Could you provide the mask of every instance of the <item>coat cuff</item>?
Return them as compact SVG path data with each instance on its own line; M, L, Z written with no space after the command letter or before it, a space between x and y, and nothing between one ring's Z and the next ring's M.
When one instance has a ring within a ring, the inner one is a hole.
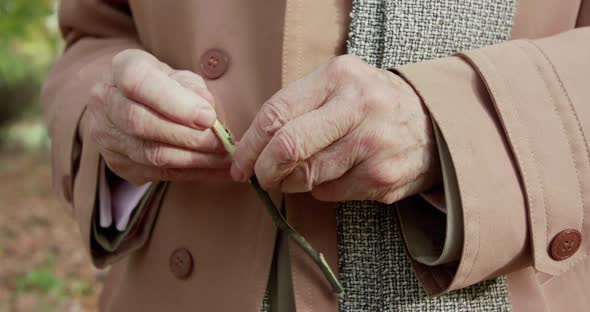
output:
M70 213L74 213L74 186L80 164L82 151L81 136L78 132L79 123L84 112L92 86L107 72L110 67L112 56L127 48L139 47L137 44L124 39L104 39L90 40L86 39L79 42L77 46L66 51L63 58L71 61L59 61L51 72L50 77L45 83L41 95L50 137L52 142L52 171L53 185L59 197L69 208Z
M440 160L443 185L430 191L431 196L422 195L406 200L405 204L398 205L397 210L402 233L406 246L407 252L414 261L429 266L443 265L455 262L460 259L463 242L463 228L462 209L458 190L455 170L452 164L447 144L441 134L437 124L432 122ZM437 203L427 200L428 197L436 198Z
M102 169L100 170L99 185L99 208L97 213L99 217L98 221L101 228L110 228L113 224L119 232L123 232L127 229L134 212L148 192L147 192L152 182L148 182L141 185L135 185L119 177L109 169L104 162L101 163Z
M459 259L456 263L427 265L413 259L413 264L421 283L431 295L465 287L502 274L522 265L527 246L527 223L523 195L509 146L505 140L502 128L496 115L490 98L482 81L473 67L460 57L449 57L400 67L396 71L409 82L421 97L437 127L439 149L448 148L448 161L441 163L447 177L443 179L446 198L451 195L463 222L463 241ZM402 214L409 209L420 209L420 203L413 198L398 203ZM445 141L446 147L440 144Z
M534 41L524 40L513 41L479 50L460 53L477 71L491 96L494 107L499 117L521 178L521 192L525 195L526 203L524 207L529 217L528 225L530 237L533 263L536 270L551 275L560 275L587 257L590 247L589 240L583 237L590 229L590 225L585 220L590 192L590 157L587 136L590 131L590 111L586 102L590 95L586 78L590 73L588 62L589 47L580 43L590 38L590 28L575 30L552 37ZM516 76L514 68L519 68Z
M145 217L148 213L144 210L153 208L149 205L154 196L158 196L158 190L162 187L156 183L150 183L140 186L132 186L132 188L127 190L129 194L128 198L113 196L113 191L107 183L107 169L105 162L101 161L99 172L100 173L97 200L97 207L94 212L92 231L93 239L98 243L96 247L102 249L102 253L117 253L122 252L121 247L124 242L132 242L125 245L133 247L132 241L138 241L137 237L132 237L139 232L138 228L151 226L146 222ZM125 210L122 216L117 217L118 213L114 210L117 205L119 210ZM114 173L108 173L110 176ZM129 183L125 181L121 183Z
M166 184L160 185L146 203L151 209L145 209L145 222L140 222L133 232L120 241L117 250L109 251L100 246L93 234L93 216L97 208L99 172L101 160L96 146L92 144L88 133L79 133L79 122L84 112L92 86L107 75L111 65L112 57L124 49L139 48L137 43L126 38L102 39L91 39L81 39L65 53L62 61L57 64L43 89L43 101L49 109L46 111L52 143L52 155L54 184L62 198L66 201L70 211L76 219L85 245L95 265L104 266L142 245L146 241L158 209L159 203L166 189Z
M152 183L131 215L129 223L126 229L122 232L116 229L114 224L107 228L101 227L99 223L100 215L100 210L95 208L92 222L92 229L91 248L93 261L99 268L115 262L142 246L148 239L158 214L161 203L167 187L167 183Z

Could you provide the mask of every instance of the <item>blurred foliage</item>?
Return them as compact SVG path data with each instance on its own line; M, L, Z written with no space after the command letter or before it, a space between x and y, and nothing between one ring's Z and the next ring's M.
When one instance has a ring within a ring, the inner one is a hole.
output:
M55 55L59 45L54 13L54 0L0 0L0 39L0 76L4 80L12 80L21 78L33 71L33 72L45 69Z
M22 118L35 119L40 115L39 94L41 84L53 60L59 52L61 45L57 24L55 0L0 0L0 128L5 127L11 123ZM7 132L0 129L0 135ZM2 135L0 142L5 140Z
M34 119L32 120L24 120L13 123L6 127L0 127L0 137L2 150L7 151L16 151L35 152L41 149L47 150L49 147L49 141L47 135L46 125L41 120Z
M47 299L50 298L56 301L53 305L59 305L59 302L69 301L69 298L86 296L90 295L94 292L94 288L92 284L85 280L73 278L66 279L60 276L56 267L57 263L54 255L49 254L42 265L31 269L16 278L13 282L17 295L33 294L37 301L43 303L43 298ZM51 309L42 309L46 311Z
M55 273L50 269L42 268L40 269L34 269L28 272L23 276L17 280L17 291L22 292L36 290L55 296L62 296L64 292L64 287L63 283Z

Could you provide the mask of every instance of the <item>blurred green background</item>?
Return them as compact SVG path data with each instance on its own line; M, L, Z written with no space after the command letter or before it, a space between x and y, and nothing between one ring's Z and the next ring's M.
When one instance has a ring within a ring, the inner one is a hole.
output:
M39 102L40 88L52 64L63 48L57 22L57 0L0 0L0 311L95 311L97 298L104 272L93 269L80 241L76 225L67 214L62 204L56 200L51 188L49 149L50 145Z
M47 141L43 129L39 124L40 118L40 108L38 101L40 86L53 60L62 48L58 33L55 0L0 0L0 98L3 102L0 106L0 143L4 148L23 149L34 149L41 148Z

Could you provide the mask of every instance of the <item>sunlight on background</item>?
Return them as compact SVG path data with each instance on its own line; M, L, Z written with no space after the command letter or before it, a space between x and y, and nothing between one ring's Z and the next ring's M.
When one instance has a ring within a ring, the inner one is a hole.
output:
M0 0L0 312L9 311L96 311L96 295L99 290L104 274L92 268L82 247L76 225L53 195L50 184L49 142L39 103L39 92L42 82L55 58L62 49L56 17L56 0Z

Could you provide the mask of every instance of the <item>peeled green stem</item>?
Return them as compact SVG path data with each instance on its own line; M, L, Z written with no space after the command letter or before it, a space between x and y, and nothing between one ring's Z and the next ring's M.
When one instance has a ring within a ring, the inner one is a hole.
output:
M261 187L255 175L249 180L253 187L264 204L273 221L277 228L285 233L299 245L312 259L319 267L337 295L341 298L344 296L344 291L342 286L326 261L323 254L314 249L305 238L294 229L287 221L274 204L268 193ZM235 146L231 137L231 133L217 120L214 125L213 130L220 139L228 153L233 156L235 152Z
M219 121L215 121L213 128L213 129L217 136L221 141L226 151L232 156L234 155L235 151L235 146L232 139L231 134Z

